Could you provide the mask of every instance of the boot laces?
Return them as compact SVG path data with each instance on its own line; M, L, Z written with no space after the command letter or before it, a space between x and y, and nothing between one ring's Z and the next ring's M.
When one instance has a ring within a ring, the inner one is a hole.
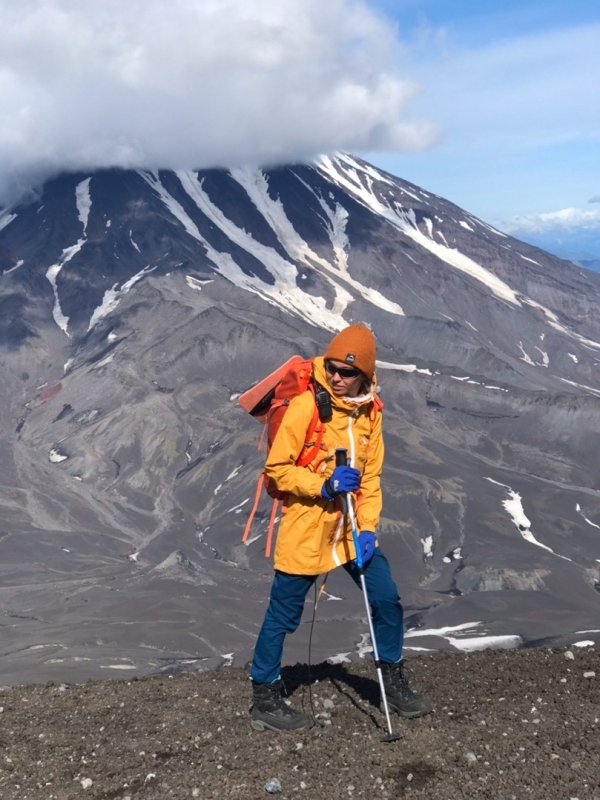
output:
M409 687L408 680L404 673L404 664L402 661L398 663L390 665L390 682L394 689L405 698L410 699L415 698L415 692Z
M268 685L268 691L270 695L270 700L273 704L276 710L284 716L291 717L298 713L284 701L285 687L282 680L280 680Z

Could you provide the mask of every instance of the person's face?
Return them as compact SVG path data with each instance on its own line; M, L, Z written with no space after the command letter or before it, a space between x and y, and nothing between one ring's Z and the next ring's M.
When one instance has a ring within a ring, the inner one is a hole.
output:
M354 397L358 396L362 385L365 380L364 374L358 370L351 367L347 364L343 362L332 360L325 360L325 369L328 385L334 395L338 397L343 397L345 396Z

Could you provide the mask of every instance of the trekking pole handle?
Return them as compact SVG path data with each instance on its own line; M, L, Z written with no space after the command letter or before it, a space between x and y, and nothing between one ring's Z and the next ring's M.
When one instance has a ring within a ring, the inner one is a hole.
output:
M336 448L335 453L335 467L342 466L346 466L348 463L348 458L347 454L348 452L346 448Z

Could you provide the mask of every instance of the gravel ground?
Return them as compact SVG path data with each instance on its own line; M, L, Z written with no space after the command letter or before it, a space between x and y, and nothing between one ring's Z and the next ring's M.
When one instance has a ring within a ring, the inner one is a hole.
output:
M392 720L402 739L394 744L382 743L384 718L377 708L378 693L373 664L320 665L311 669L310 693L306 666L286 668L284 678L294 706L310 709L310 695L319 722L311 731L292 734L258 733L249 729L249 685L246 672L238 669L76 685L33 685L0 689L0 797L4 800L69 800L73 798L151 800L174 798L265 798L267 781L277 778L282 790L275 796L333 800L340 798L493 798L497 800L600 799L600 659L597 649L571 648L430 655L409 660L411 684L434 700L435 713L417 721Z

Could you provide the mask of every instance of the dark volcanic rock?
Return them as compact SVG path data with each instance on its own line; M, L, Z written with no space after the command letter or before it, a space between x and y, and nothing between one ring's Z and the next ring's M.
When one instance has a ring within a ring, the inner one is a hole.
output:
M249 686L245 670L229 669L198 675L172 675L134 681L89 682L84 685L51 684L0 690L3 756L0 766L0 794L4 800L45 797L144 798L150 800L229 797L250 800L266 797L264 785L273 778L281 783L281 798L305 796L335 800L351 797L413 798L462 800L470 797L547 799L551 797L600 797L600 693L598 686L600 663L597 650L578 651L569 661L564 650L541 649L507 653L447 654L412 659L410 663L411 683L433 700L434 714L412 721L393 719L393 729L403 737L393 745L382 742L386 722L378 707L378 689L372 665L322 665L286 668L284 677L294 705L316 715L317 725L308 732L281 734L253 732L249 725Z

